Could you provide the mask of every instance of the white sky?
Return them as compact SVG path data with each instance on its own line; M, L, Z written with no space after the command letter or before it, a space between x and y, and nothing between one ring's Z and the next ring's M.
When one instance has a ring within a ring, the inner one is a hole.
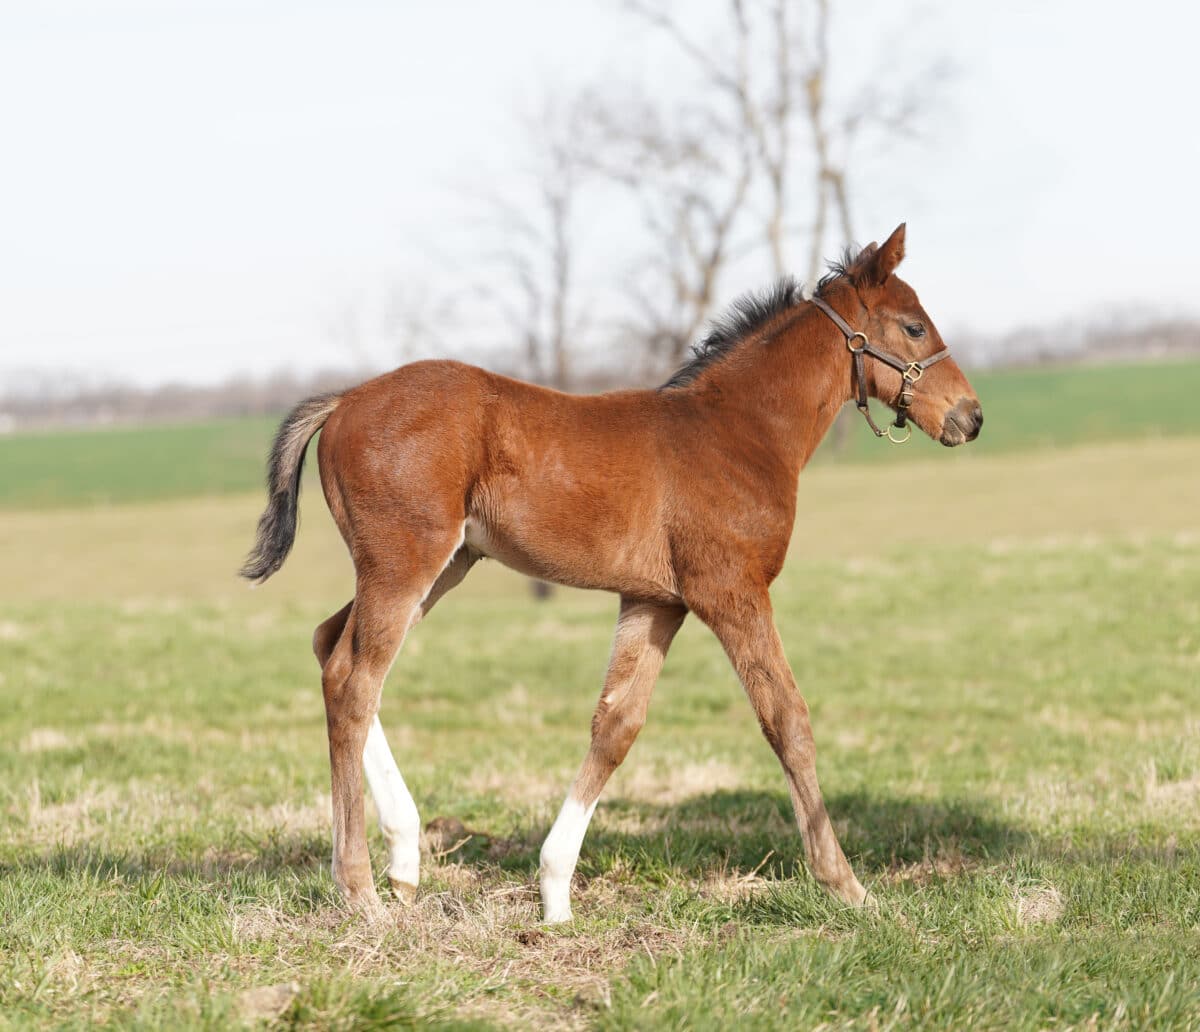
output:
M35 369L149 383L347 364L329 339L328 320L347 300L403 279L444 234L462 233L462 184L502 172L520 159L512 115L547 82L581 83L647 58L636 26L600 0L429 3L268 0L0 0L0 379ZM937 0L902 44L950 56L960 69L930 140L895 163L869 162L855 183L856 219L865 238L881 237L903 218L909 222L908 277L941 327L990 331L1136 305L1197 312L1200 61L1200 8L1174 0L1144 0L1136 5L1070 0L1012 3ZM841 0L841 34L864 33L862 56L886 82L889 39L853 23L863 4ZM805 249L801 239L794 250L801 274Z

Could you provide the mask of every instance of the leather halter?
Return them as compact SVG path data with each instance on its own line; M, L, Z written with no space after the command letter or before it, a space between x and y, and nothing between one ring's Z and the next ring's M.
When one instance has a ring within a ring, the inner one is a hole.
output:
M907 427L907 412L912 403L914 386L929 367L950 356L947 347L919 361L908 362L875 348L863 332L854 330L823 298L813 296L809 301L828 316L845 336L847 348L853 356L853 369L856 393L856 406L863 415L876 437L887 437L893 444L905 443L911 435L911 427ZM902 373L902 385L895 404L896 418L886 431L879 428L870 414L865 371L865 357L868 355ZM909 430L903 438L892 437L892 427ZM862 340L859 347L854 346L855 339Z

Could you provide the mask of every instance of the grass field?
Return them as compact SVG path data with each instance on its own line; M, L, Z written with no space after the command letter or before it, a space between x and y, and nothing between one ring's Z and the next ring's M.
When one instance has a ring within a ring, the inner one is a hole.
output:
M816 467L804 475L793 555L774 593L783 638L812 709L825 795L848 854L882 904L878 913L849 912L821 895L804 872L783 779L719 647L691 620L673 646L643 734L603 798L581 856L572 926L539 929L535 879L538 847L584 750L616 606L610 597L561 591L549 605L531 602L520 579L485 563L412 635L385 689L383 719L424 820L461 820L470 839L451 853L431 834L417 906L364 926L341 910L330 882L327 754L316 666L307 647L313 625L350 597L350 567L317 493L308 492L297 553L268 586L249 592L231 574L249 543L262 498L240 491L234 464L203 483L211 497L48 508L47 502L95 500L90 489L55 496L6 483L0 536L0 1027L222 1028L259 1019L279 1028L421 1027L1010 1029L1200 1029L1200 436L1146 437L1173 428L1137 423L1131 440L1023 450L1005 439L998 394L986 428L1002 439L973 453L883 451L880 463ZM164 487L149 467L124 471L120 494L144 497ZM1024 443L1076 433L1041 423L1031 419ZM158 452L144 441L126 449L127 461ZM16 437L3 443L0 464L21 450ZM372 833L377 875L384 848Z
M68 431L0 436L0 507L47 507L236 493L256 489L261 481L263 459L278 420L255 418L161 427L148 434L143 428ZM1182 361L1156 364L997 371L971 376L985 408L987 431L973 447L973 456L1105 441L1200 435L1200 410L1192 401L1200 392L1200 361ZM840 461L865 462L947 459L942 447L918 434L903 449L881 448L857 417ZM820 466L831 459L825 447L814 460Z

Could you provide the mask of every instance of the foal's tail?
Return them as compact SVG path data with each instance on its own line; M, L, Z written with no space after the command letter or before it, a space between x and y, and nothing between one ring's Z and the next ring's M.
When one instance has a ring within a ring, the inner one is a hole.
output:
M309 442L339 403L340 392L311 397L297 405L282 423L274 440L268 463L268 504L259 520L255 545L239 572L242 577L258 583L265 581L281 567L293 545L297 529L298 498L306 450Z

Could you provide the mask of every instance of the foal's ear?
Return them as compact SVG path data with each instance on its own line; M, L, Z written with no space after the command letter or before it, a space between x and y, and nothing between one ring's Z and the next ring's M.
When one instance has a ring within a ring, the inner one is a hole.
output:
M863 251L856 271L855 280L862 285L882 286L900 264L905 255L905 242L906 224L901 223L881 246L871 245Z

